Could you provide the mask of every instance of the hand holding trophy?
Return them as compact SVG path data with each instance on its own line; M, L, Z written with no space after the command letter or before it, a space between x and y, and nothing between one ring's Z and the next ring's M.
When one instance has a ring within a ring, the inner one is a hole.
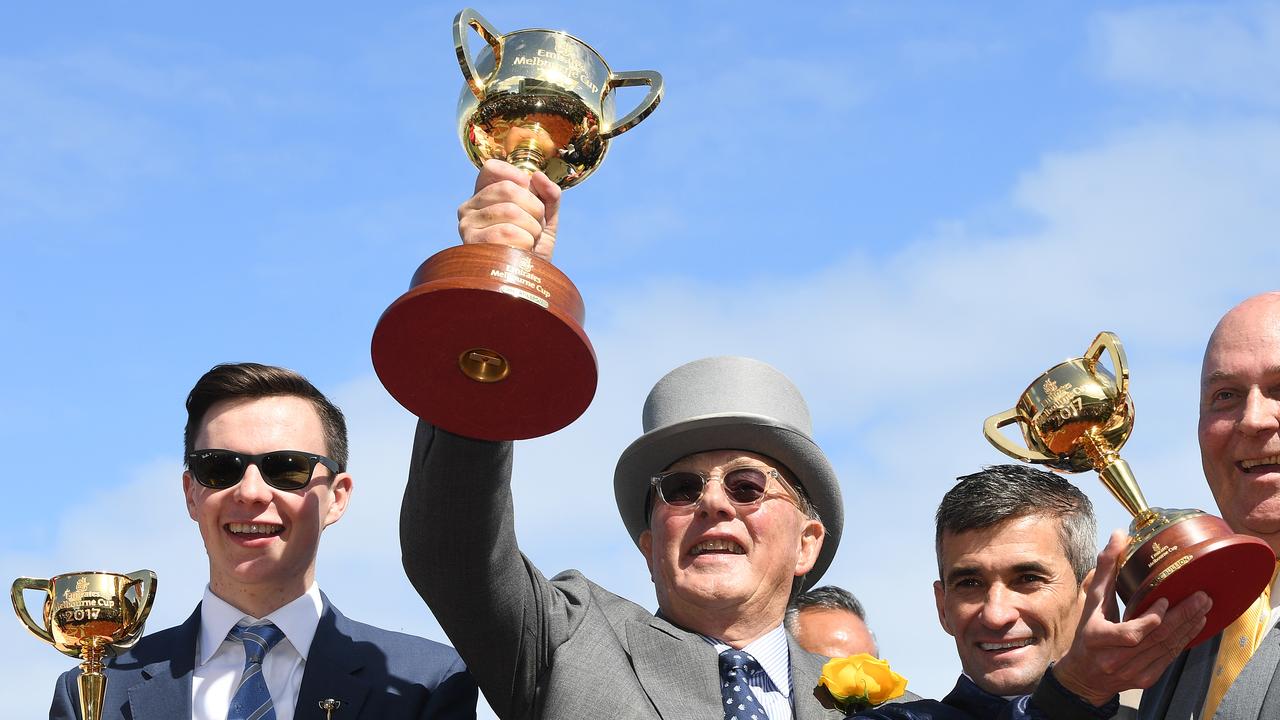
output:
M1097 471L1104 485L1134 517L1129 529L1129 542L1118 571L1117 590L1129 616L1139 614L1161 597L1168 598L1170 608L1200 589L1208 593L1213 603L1202 631L1190 642L1191 647L1217 634L1248 607L1270 581L1276 559L1268 544L1256 538L1233 533L1224 520L1199 510L1167 509L1148 505L1127 462L1117 454L1132 432L1134 411L1128 391L1129 371L1123 348L1115 334L1102 331L1082 357L1070 359L1046 371L1023 392L1015 407L986 419L983 434L1000 451L1015 458L1069 472ZM1021 427L1026 446L1021 446L1000 432L1000 428L1016 423ZM1109 355L1116 374L1108 373L1099 363L1104 352Z
M508 440L546 435L568 424L586 411L598 380L594 352L582 326L585 310L579 293L567 277L547 261L523 250L498 244L476 244L446 249L426 260L415 273L410 290L389 306L378 322L371 345L375 371L391 395L417 416L449 431L479 439ZM582 41L561 31L530 29L501 34L473 9L463 9L454 20L454 45L465 81L458 107L459 133L468 156L479 167L488 159L504 160L530 174L541 172L563 189L578 184L600 167L610 141L650 115L662 97L662 77L654 71L613 72L598 53ZM614 89L629 86L649 86L638 106L619 119L614 118ZM477 58L473 57L466 39L469 26L487 43Z
M107 657L130 647L140 638L155 597L157 578L153 571L141 570L133 573L86 572L66 573L47 580L23 577L14 581L11 587L11 599L17 616L34 635L69 656L81 659L82 673L78 679L81 717L85 720L100 720L107 679L102 671ZM46 592L41 623L29 614L23 593L26 589Z

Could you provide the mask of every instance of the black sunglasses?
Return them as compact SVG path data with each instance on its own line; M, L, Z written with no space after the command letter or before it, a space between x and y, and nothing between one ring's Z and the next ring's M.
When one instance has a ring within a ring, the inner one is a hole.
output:
M307 486L317 463L336 474L341 472L341 466L335 461L324 456L293 450L283 450L254 455L222 449L206 449L192 452L187 455L187 463L193 478L201 485L214 489L224 489L232 487L241 481L249 465L256 465L265 482L272 487L282 490L296 490Z
M794 491L782 479L778 472L772 468L744 467L731 470L724 474L722 481L725 493L732 504L743 506L752 506L760 503L769 496L767 489L769 477L776 478L789 492L784 495L778 495L799 506L798 498L793 495ZM669 506L686 507L696 505L700 500L706 484L710 479L706 474L690 471L671 471L652 477L651 484L659 498Z

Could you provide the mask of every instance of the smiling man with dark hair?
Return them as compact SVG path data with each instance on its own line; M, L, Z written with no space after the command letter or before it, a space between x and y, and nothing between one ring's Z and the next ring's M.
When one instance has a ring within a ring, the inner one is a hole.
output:
M208 558L209 580L202 602L184 624L145 637L110 663L102 719L161 718L168 720L285 720L320 717L322 700L335 709L334 718L392 720L464 720L475 717L476 687L455 651L439 643L381 629L345 618L320 590L315 578L317 555L323 531L343 517L355 486L347 467L347 431L342 412L302 376L292 370L253 363L217 365L199 379L187 398L188 421L184 433L186 468L181 479L188 513L198 526ZM60 677L49 717L60 720L80 717L76 670Z

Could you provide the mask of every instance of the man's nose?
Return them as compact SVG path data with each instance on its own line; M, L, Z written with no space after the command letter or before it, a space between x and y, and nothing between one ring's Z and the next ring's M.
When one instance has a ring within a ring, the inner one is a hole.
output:
M235 487L235 496L238 501L248 503L266 503L270 501L272 496L272 489L264 480L256 464L250 464L246 469L244 475Z
M986 626L993 628L1007 627L1017 621L1019 614L1016 605L1014 595L1009 589L1000 584L994 584L988 589L981 613L981 619Z
M732 516L735 510L726 493L723 480L708 480L704 485L702 495L699 502L699 512L707 516L718 514Z
M1280 427L1280 398L1270 397L1259 388L1255 386L1249 390L1246 396L1243 410L1237 426L1242 433L1253 435L1266 432L1273 432Z

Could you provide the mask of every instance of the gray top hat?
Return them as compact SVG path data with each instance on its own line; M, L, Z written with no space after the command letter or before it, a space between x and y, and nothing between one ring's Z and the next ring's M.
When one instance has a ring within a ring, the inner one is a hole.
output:
M690 362L663 376L650 392L643 409L643 434L622 453L615 471L615 498L627 530L635 542L647 527L646 514L651 478L682 457L705 451L729 449L744 450L765 455L783 464L803 487L821 517L826 530L825 539L816 563L805 579L805 589L812 587L830 565L842 535L843 505L838 480L824 453L813 440L809 410L797 388L778 370L758 360L741 357L710 357Z

